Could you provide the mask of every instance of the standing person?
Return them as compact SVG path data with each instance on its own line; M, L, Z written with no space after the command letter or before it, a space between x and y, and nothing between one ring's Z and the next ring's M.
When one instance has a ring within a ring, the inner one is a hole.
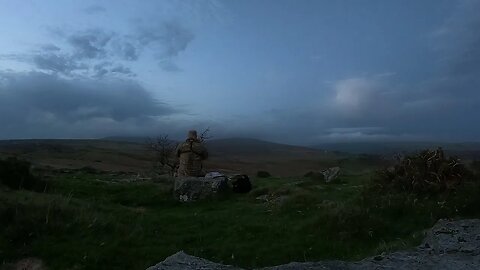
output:
M176 155L179 160L179 165L178 169L177 176L190 176L199 177L204 176L203 167L203 160L208 159L208 151L199 139L198 139L196 130L190 130L188 133L188 137L185 142L179 145L176 150Z

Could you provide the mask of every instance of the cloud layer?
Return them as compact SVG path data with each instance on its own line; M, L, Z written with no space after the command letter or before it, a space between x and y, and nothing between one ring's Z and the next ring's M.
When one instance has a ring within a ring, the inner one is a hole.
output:
M84 136L89 133L90 136L109 135L108 132L133 132L132 128L138 128L138 134L150 129L148 125L153 125L157 129L163 117L174 115L176 111L168 105L156 100L144 88L134 81L121 79L96 80L88 79L66 79L54 74L49 74L40 72L20 73L10 73L2 72L0 76L0 125L4 127L3 138L16 137L29 138L51 136L49 137Z
M52 31L59 39L57 44L44 44L30 53L8 54L0 55L0 59L13 60L32 64L35 68L45 71L70 75L76 74L100 76L121 74L126 75L136 75L130 68L124 67L122 63L138 61L143 53L153 54L159 66L165 71L181 71L175 61L194 39L194 33L177 21L165 21L151 25L135 24L135 32L124 35L113 31L109 31L99 28L92 28L71 32L58 29ZM115 70L103 69L99 73L98 66L107 63L115 63Z
M0 123L6 128L3 137L37 137L121 135L155 132L176 133L183 129L211 127L216 137L250 136L282 142L310 144L320 141L351 140L478 140L480 129L476 122L480 115L480 32L480 0L427 1L414 7L424 8L424 14L402 7L395 1L368 3L360 10L353 8L345 14L345 4L316 2L290 5L288 14L284 12L285 2L242 2L228 3L236 15L226 25L196 23L206 14L213 18L220 2L207 1L176 1L129 3L119 7L113 1L77 8L78 23L71 27L61 22L50 28L49 37L21 51L0 55L0 61L17 62L0 74ZM173 105L158 102L152 95L165 96L188 109L181 111L173 109Z

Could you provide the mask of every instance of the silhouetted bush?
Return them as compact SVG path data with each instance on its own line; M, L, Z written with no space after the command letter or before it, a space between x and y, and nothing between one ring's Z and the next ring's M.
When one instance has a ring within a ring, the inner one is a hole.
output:
M258 171L257 173L257 177L263 178L267 178L271 176L271 174L269 172L265 171Z
M444 192L453 190L459 185L468 179L471 179L473 174L455 157L446 157L442 149L438 148L437 150L424 150L417 154L411 155L398 160L398 163L393 167L377 171L373 179L373 185L375 189L387 192L407 192L419 194L439 194Z
M0 183L12 189L22 189L38 191L43 191L47 183L34 176L31 172L31 165L28 161L20 160L14 157L11 157L4 160L0 160Z

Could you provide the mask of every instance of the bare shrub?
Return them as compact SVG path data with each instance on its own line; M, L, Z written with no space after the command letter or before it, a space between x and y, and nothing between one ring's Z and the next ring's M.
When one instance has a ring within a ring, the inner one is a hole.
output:
M163 135L154 139L149 139L147 142L147 148L155 153L154 166L154 172L159 175L166 174L173 176L177 170L178 166L178 160L176 154L176 150L179 144L178 142L170 139L168 135ZM204 142L213 137L208 134L210 132L210 128L206 128L200 135L198 139L200 142Z
M442 148L435 150L424 150L416 154L403 157L398 157L397 164L393 167L377 171L373 181L374 186L380 190L389 191L401 191L424 194L434 194L452 190L462 183L467 178L471 176L471 172L464 166L458 158L452 157L446 157Z

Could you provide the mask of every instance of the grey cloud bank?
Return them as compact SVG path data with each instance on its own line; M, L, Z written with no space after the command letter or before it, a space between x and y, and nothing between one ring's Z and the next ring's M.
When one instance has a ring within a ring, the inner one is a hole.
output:
M79 136L106 136L110 132L131 132L137 129L143 132L149 130L153 124L157 129L163 117L175 114L176 110L168 105L154 99L149 92L135 82L127 80L107 79L101 81L88 79L65 79L56 75L37 72L29 73L0 73L0 124L3 128L2 138L23 138L75 136L77 131Z

